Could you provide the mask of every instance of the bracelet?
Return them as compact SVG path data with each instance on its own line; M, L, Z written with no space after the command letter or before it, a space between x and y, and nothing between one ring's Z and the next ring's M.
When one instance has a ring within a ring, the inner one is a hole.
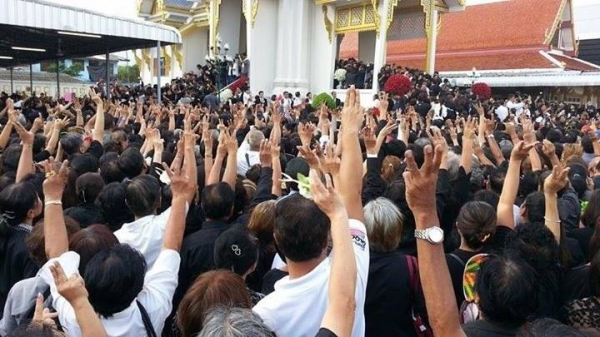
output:
M490 138L494 138L496 137L492 134L491 134L486 137Z
M205 158L213 158L212 154L208 155L205 155Z
M60 200L47 200L49 201L45 201L44 205L46 206L53 205L62 205L62 201Z
M561 220L551 220L545 217L544 216L544 220L548 222L559 223L561 223Z

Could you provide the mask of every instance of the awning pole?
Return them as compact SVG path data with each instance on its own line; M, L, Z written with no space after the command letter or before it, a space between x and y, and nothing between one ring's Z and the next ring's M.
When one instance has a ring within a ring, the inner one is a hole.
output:
M32 97L33 95L33 83L32 68L32 64L30 64L30 90Z
M60 72L59 65L60 67L60 62L57 58L56 63L56 71L57 89L57 99L59 99L61 94L60 93Z
M14 92L13 85L13 66L11 66L10 69L10 84L11 96Z
M161 104L162 100L161 89L161 78L162 74L161 71L161 58L160 54L161 42L157 40L157 94L158 104Z
M109 49L107 46L106 55L106 60L105 67L106 77L105 81L106 85L106 97L109 101L111 96L110 87L109 68Z

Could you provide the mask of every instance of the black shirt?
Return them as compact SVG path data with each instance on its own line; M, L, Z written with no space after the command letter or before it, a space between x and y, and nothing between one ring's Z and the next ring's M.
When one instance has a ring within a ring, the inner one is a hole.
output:
M589 227L585 227L583 228L578 228L571 231L567 232L567 236L574 239L578 242L581 249L584 255L585 261L589 261L591 259L590 254L590 242L594 232L594 229Z
M478 321L467 323L462 326L465 333L468 337L492 337L513 336L517 336L517 335L521 329L521 325L516 325L496 323L490 322L483 320L478 320Z
M314 336L317 337L337 337L337 335L333 332L330 330L326 328L320 328L320 329L316 335Z
M272 269L266 273L263 278L262 291L263 294L267 295L273 292L274 292L274 286L276 282L288 275L288 273L282 270L278 269Z
M370 258L369 271L364 310L366 327L365 336L416 336L413 322L411 316L414 296L411 289L407 257L403 254L397 252L385 253L379 253L371 251Z
M446 255L446 260L449 270L458 307L460 308L465 299L464 295L463 286L463 278L465 266L469 259L476 255L480 252L471 252L459 249L457 249L451 253Z
M2 315L7 297L10 290L14 284L21 280L35 276L38 270L38 266L33 262L25 245L24 241L30 232L26 229L21 227L10 227L6 236L0 237L0 315Z

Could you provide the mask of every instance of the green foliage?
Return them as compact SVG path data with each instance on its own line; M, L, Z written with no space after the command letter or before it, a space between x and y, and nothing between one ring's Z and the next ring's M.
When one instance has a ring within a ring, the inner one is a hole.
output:
M312 102L312 107L315 109L319 109L322 104L323 103L324 103L331 109L335 109L336 106L335 101L332 96L325 92L319 94L315 97L314 98Z
M126 65L128 66L119 66L118 68L118 72L117 77L119 82L123 83L136 82L140 75L140 71L138 66L136 65L131 65L133 66Z
M78 77L81 71L82 72L83 70L83 65L80 64L82 63L74 63L70 66L67 68L64 63L65 62L60 62L59 67L60 74L61 73L63 73L73 77ZM55 73L56 71L56 63L52 63L48 68L47 71L50 72Z

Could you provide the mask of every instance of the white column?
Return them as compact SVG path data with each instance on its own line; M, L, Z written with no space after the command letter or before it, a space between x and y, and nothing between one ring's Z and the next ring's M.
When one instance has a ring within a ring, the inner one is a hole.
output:
M251 58L252 44L252 13L253 1L248 0L250 1L244 1L243 0L242 5L246 7L242 10L247 13L246 24L246 50L248 58ZM254 0L257 1L259 0Z
M250 28L248 35L248 54L250 58L250 83L253 93L256 94L260 91L264 91L266 95L273 93L273 86L276 75L276 65L282 57L281 53L277 53L278 30L278 20L279 0L260 0L258 11L254 26Z
M322 5L313 6L313 12L312 33L310 39L311 43L310 64L310 84L309 88L313 95L317 95L323 92L330 93L333 86L334 65L336 56L336 36L332 30L331 41L326 27L323 7ZM327 16L332 25L335 20L335 6L327 5Z
M435 70L435 61L437 38L437 31L438 17L439 15L438 10L435 9L435 6L432 6L430 23L429 32L428 46L427 51L427 62L426 69L427 73L433 74Z
M378 11L380 18L379 32L376 37L374 64L373 87L371 96L376 93L380 90L378 82L378 74L380 70L385 64L386 60L387 42L387 9L390 4L390 0L384 0L379 3Z
M310 44L312 31L312 13L311 9L315 6L312 1L284 0L279 0L279 8L277 34L277 51L276 74L274 87L275 93L280 93L284 91L299 91L304 94L308 91L309 65L309 58L311 54Z
M239 48L240 42L240 30L241 20L245 20L242 14L242 0L221 0L218 28L217 30L222 41L222 47L225 43L229 43L230 47L229 53L234 55L240 52Z

